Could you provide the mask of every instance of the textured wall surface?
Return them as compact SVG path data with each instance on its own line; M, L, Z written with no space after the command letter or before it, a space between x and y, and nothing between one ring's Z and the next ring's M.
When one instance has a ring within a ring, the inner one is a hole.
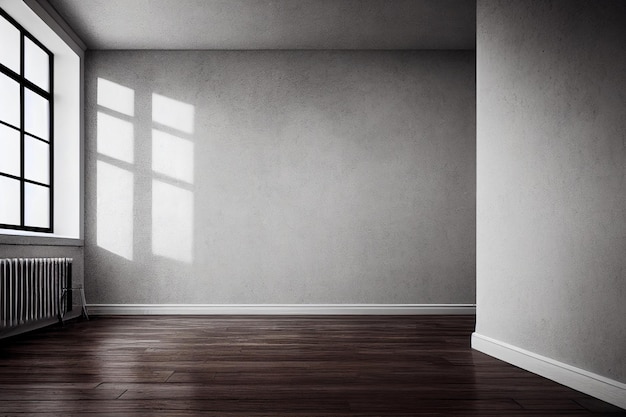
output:
M88 54L86 65L86 228L87 298L92 303L474 303L475 273L475 100L473 51L423 52L363 52L249 51L245 52L153 51L95 51Z
M522 348L622 382L626 382L626 302L626 99L626 3L617 1L478 1L477 21L477 332Z

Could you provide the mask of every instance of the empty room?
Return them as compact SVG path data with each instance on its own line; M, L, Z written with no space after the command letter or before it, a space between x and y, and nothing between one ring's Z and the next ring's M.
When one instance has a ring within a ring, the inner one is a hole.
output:
M0 0L0 416L626 416L626 0Z

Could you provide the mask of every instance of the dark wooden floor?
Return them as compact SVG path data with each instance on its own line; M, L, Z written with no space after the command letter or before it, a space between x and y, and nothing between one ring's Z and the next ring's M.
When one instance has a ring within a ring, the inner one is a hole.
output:
M626 412L470 349L470 336L475 324L473 316L370 316L316 317L250 316L158 317L138 317L99 318L46 329L0 342L0 416L246 416L626 416Z

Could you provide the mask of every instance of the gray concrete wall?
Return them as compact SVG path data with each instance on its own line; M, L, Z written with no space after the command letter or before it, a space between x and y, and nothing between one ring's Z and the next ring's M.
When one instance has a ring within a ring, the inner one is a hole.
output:
M87 296L89 303L222 303L226 304L371 303L474 303L475 278L475 100L473 51L420 52L272 51L215 52L199 51L96 51L88 53L86 69L86 232Z
M478 0L477 16L477 333L621 382L626 382L626 301L626 64L626 3L618 1L508 1Z

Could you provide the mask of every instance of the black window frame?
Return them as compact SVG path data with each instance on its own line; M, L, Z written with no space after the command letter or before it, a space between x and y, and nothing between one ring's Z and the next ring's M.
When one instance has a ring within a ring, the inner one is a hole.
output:
M20 175L18 176L0 171L0 176L20 181L20 225L0 223L0 229L10 229L34 232L53 233L54 227L54 125L54 72L54 54L43 44L0 7L0 15L16 28L20 33L20 74L0 63L0 73L14 80L19 84L20 92L20 126L14 126L0 119L0 124L19 132L20 140ZM25 145L26 137L45 142L49 147L49 185L25 178ZM25 88L47 100L49 108L48 133L48 141L25 131ZM48 227L27 226L25 222L26 207L25 202L25 187L27 183L45 187L49 189L49 218ZM26 37L48 55L49 69L48 92L25 77L25 41Z

